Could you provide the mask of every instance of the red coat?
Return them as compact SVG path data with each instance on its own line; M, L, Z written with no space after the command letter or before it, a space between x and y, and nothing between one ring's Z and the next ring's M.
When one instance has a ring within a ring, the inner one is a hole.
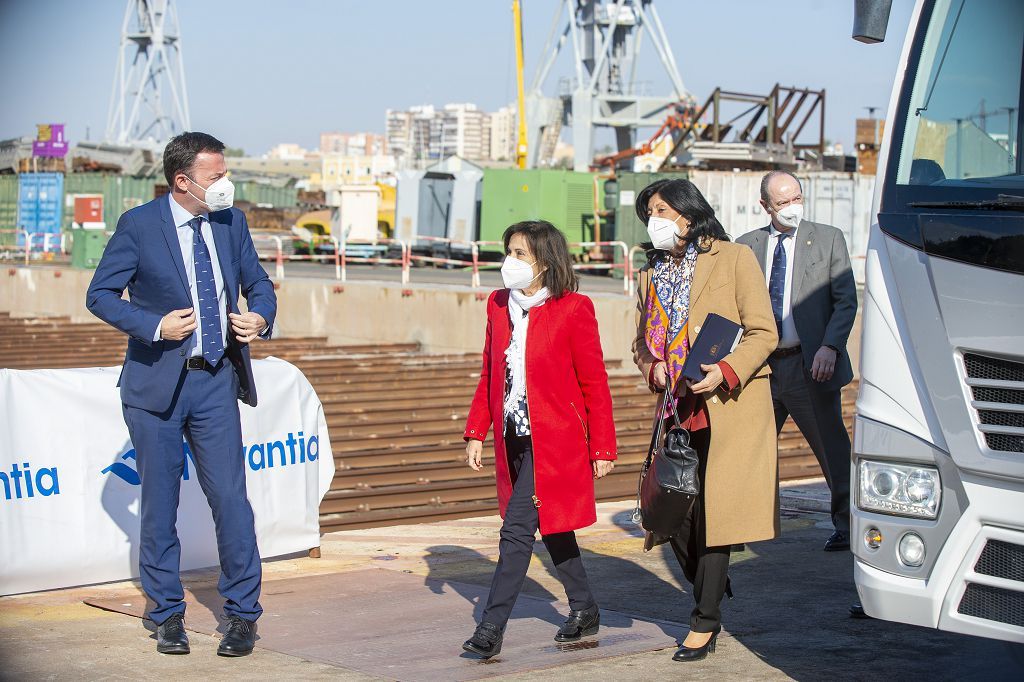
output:
M595 523L596 517L592 460L616 460L616 441L610 392L593 304L587 296L569 293L530 310L526 346L526 388L534 459L535 481L541 535L575 530ZM500 512L503 518L513 489L502 431L506 365L505 353L511 338L511 323L508 309L509 289L494 291L488 299L486 336L480 380L468 416L464 438L484 440L491 426L495 429L496 481Z

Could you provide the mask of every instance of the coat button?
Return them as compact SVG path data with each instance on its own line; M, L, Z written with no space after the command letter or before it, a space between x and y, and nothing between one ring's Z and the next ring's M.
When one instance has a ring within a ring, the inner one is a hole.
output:
M719 402L717 396L713 396L712 398L712 402L714 403L718 403Z
M699 333L701 329L701 326L697 325L694 329L695 333Z

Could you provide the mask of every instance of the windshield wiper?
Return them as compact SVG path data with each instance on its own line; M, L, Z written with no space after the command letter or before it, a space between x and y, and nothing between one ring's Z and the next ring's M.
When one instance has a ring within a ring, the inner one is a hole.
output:
M1024 211L1024 196L1000 194L995 200L969 201L946 201L924 202L910 202L910 207L923 208L964 209L1007 211Z

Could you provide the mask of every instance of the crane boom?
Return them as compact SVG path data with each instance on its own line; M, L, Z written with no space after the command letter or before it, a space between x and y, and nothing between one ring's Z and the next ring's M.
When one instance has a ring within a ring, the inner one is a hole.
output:
M517 95L518 104L517 109L517 139L515 157L517 168L525 169L527 164L527 128L524 85L524 65L521 0L513 0L512 6L516 57Z

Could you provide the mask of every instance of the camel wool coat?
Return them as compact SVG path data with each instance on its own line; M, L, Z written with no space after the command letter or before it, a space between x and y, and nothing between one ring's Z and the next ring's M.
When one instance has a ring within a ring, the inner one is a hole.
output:
M710 424L710 443L704 488L707 546L719 546L772 539L779 533L777 439L769 380L768 356L777 347L778 335L764 275L751 249L744 245L714 239L708 252L698 255L690 293L689 340L692 346L708 313L715 313L740 324L744 330L737 347L722 359L735 371L740 383L735 390L727 393L724 384L711 395L705 395ZM636 320L637 334L633 344L634 361L646 380L652 364L657 361L648 349L645 338L645 304L652 271L648 265L638 275Z

